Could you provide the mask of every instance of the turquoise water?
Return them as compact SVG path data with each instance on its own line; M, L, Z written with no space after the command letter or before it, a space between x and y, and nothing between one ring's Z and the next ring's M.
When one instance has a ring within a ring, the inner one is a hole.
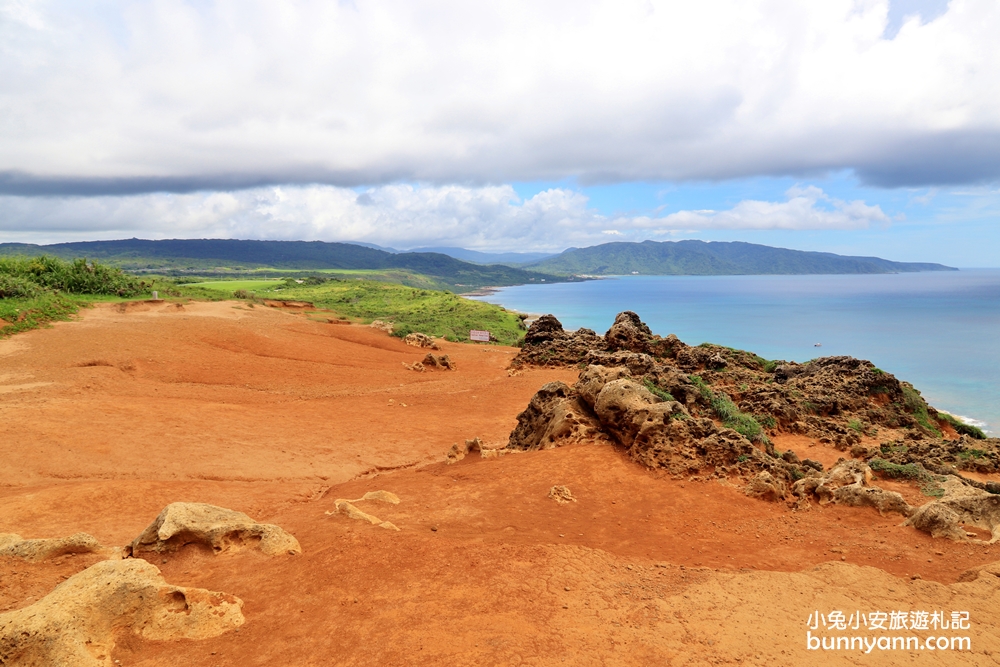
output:
M913 383L933 406L968 419L995 435L1000 432L1000 269L977 269L954 272L873 275L799 276L626 276L586 282L508 287L480 299L522 312L554 314L568 328L588 327L602 334L621 310L634 310L659 335L673 333L690 345L707 342L748 350L770 359L805 361L819 356L848 355L871 360L877 366Z

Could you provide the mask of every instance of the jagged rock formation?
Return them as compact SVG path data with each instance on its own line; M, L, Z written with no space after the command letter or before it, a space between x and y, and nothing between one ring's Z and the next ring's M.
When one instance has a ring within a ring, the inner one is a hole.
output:
M422 348L439 349L433 338L422 333L415 332L407 335L403 338L403 342L411 346Z
M71 536L63 538L33 539L24 539L18 534L0 534L0 557L12 557L34 562L66 554L98 553L109 549L104 547L92 536L86 533L77 533Z
M268 555L301 554L301 548L297 540L278 526L258 523L243 513L203 503L170 503L157 517L126 549L129 555L140 557L147 552L157 553L175 551L189 544L204 545L216 553L252 548L257 549Z
M526 451L551 448L577 442L610 441L593 413L574 390L563 382L553 382L545 385L533 396L527 408L518 417L518 423L510 437L508 448Z
M173 586L165 582L157 568L144 560L104 560L71 577L39 601L27 607L0 615L0 664L22 667L112 667L111 655L117 637L127 632L151 640L201 639L217 636L244 623L241 600L233 596L201 589Z
M456 367L447 354L438 356L432 353L428 353L423 360L410 364L403 364L407 369L422 372L429 370L456 370Z
M522 349L510 366L514 369L523 365L548 366L574 365L582 362L591 349L603 349L603 338L591 330L582 328L574 332L568 332L564 330L561 323L552 315L544 315L532 323L524 337Z
M672 335L662 338L652 333L634 312L621 312L604 337L585 329L567 333L553 315L542 316L529 328L521 351L510 366L515 369L528 365L574 365L583 369L573 387L559 381L543 385L520 415L507 445L513 450L541 449L579 442L613 442L625 448L631 458L647 466L664 469L678 476L708 476L743 479L750 495L773 500L788 500L803 508L813 501L873 506L881 512L897 512L909 517L915 511L899 496L870 485L870 468L845 464L825 475L817 461L799 461L792 452L776 452L767 435L802 433L877 466L881 473L922 479L966 469L990 472L1000 469L1000 440L963 436L950 440L942 438L951 423L925 402L917 390L868 362L844 356L822 358L806 363L769 361L751 353L709 344L690 347ZM862 446L862 434L875 438L882 429L904 439L883 442L879 447ZM960 478L963 484L998 493L1000 485Z

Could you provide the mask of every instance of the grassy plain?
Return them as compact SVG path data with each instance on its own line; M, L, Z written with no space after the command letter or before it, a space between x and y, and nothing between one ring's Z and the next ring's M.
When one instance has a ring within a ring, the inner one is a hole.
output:
M181 291L191 287L223 291L227 289L253 291L240 296L244 298L307 301L342 318L368 323L378 319L394 323L394 334L402 336L414 332L443 337L451 341L467 341L471 329L488 330L498 342L508 345L516 344L523 336L524 328L521 318L516 314L497 306L467 299L449 292L411 287L404 285L369 280L336 278L328 280L314 278L299 284L296 280L256 282L261 287L253 288L247 286L256 281L223 281L180 286Z

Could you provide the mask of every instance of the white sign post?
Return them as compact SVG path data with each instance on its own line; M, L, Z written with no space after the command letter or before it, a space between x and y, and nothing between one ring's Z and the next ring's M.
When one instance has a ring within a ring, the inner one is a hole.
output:
M470 338L472 341L485 342L490 342L490 335L489 331L481 330L470 330Z

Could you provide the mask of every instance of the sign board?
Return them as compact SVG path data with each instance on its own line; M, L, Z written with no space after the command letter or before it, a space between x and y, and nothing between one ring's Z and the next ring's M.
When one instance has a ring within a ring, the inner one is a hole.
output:
M486 342L490 342L490 335L489 331L479 330L470 330L470 339L473 341Z

